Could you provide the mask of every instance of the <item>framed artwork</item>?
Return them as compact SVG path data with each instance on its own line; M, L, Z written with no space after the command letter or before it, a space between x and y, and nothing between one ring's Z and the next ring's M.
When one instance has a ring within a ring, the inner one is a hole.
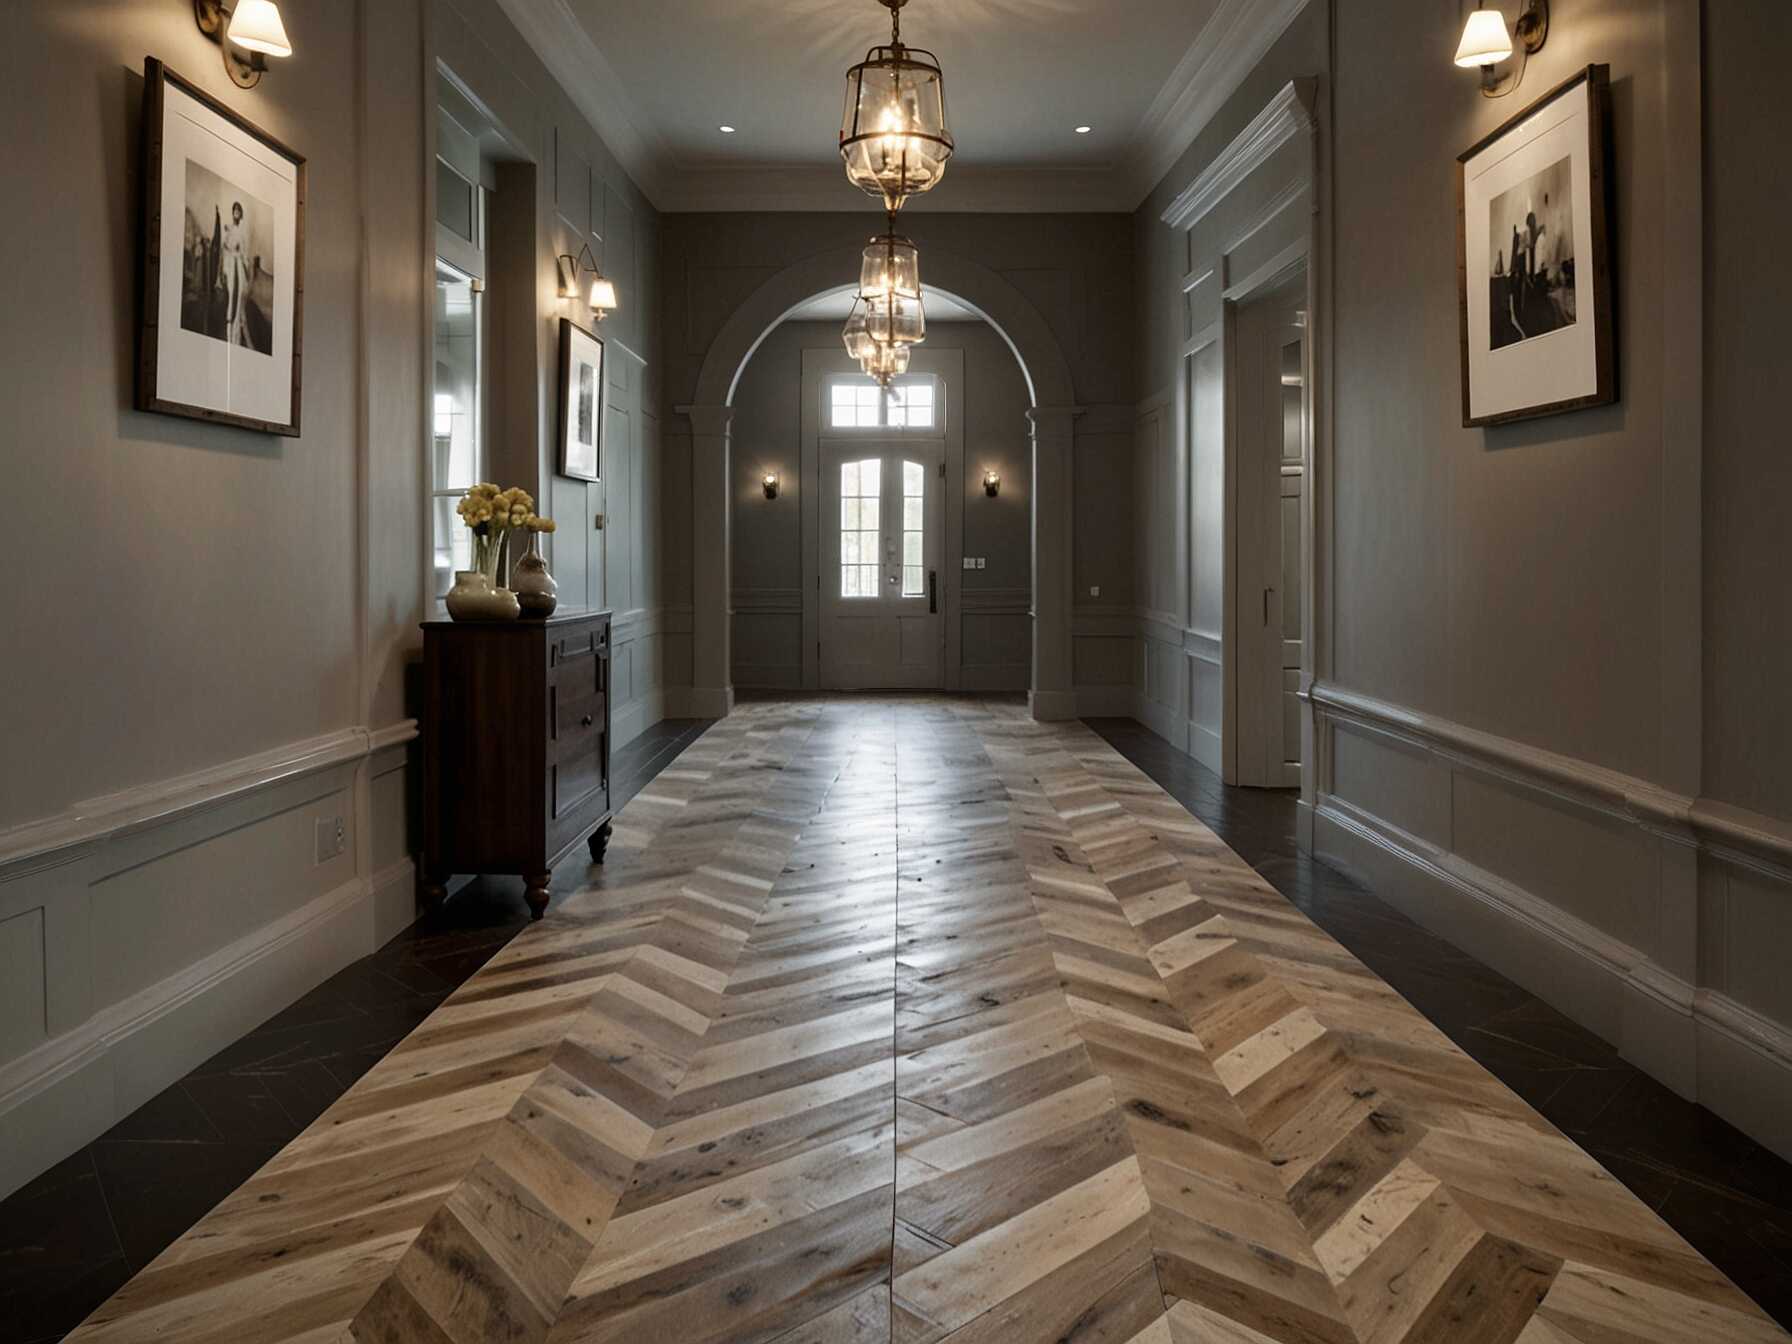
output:
M145 63L143 296L136 401L139 409L296 436L300 433L303 234L306 176L305 159L151 57Z
M1463 425L1486 426L1616 401L1608 204L1608 66L1594 64L1563 83L1459 157L1459 249Z
M560 319L560 439L559 474L589 481L601 480L601 444L604 415L604 341L568 319Z

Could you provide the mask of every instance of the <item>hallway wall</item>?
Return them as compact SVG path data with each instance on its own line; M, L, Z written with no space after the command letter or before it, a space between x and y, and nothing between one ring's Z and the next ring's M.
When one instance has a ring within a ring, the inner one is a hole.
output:
M1420 0L1370 7L1310 2L1135 216L1139 295L1137 648L1132 713L1187 749L1216 708L1178 668L1212 633L1227 556L1219 502L1227 464L1189 459L1180 283L1193 261L1160 216L1290 79L1318 76L1323 228L1335 264L1321 277L1319 346L1335 356L1321 377L1318 662L1310 691L1315 730L1302 819L1317 852L1620 1046L1631 1060L1785 1152L1792 1152L1792 987L1774 967L1792 932L1792 724L1781 689L1792 674L1779 528L1792 494L1778 404L1783 348L1765 294L1788 269L1768 222L1786 214L1786 186L1759 166L1777 108L1771 53L1785 48L1784 6L1585 0L1555 9L1549 41L1512 97L1488 101L1450 60L1461 16ZM1456 260L1456 155L1591 61L1612 67L1618 404L1481 431L1461 427Z
M920 249L924 285L930 253L950 252L997 273L1023 295L1044 319L1070 367L1079 412L1075 418L1072 502L1073 667L1076 680L1125 679L1125 661L1109 668L1112 653L1090 628L1109 609L1130 610L1132 597L1130 429L1133 373L1131 320L1134 296L1129 217L1116 214L962 214L926 208L904 215L904 228ZM662 219L665 441L664 542L667 604L684 608L692 602L692 554L709 539L692 535L692 423L675 408L692 403L705 356L728 317L767 280L797 262L840 247L858 247L879 228L880 217L870 209L848 213L672 214ZM689 685L689 663L668 665L668 678ZM950 201L950 177L940 189L942 207Z
M430 290L436 58L452 64L508 122L543 196L522 213L537 247L520 287L539 340L520 342L513 383L535 391L512 445L513 479L537 488L548 449L557 223L591 229L571 200L569 161L590 165L583 199L602 202L612 241L632 217L632 244L610 252L625 306L611 330L643 358L656 340L654 215L504 18L496 0L385 0L283 7L295 51L250 92L234 88L186 0L70 0L10 14L0 112L9 126L55 128L11 145L14 181L0 235L15 262L13 300L0 327L0 399L11 419L7 462L16 599L7 609L0 687L0 989L0 1194L79 1146L218 1049L408 923L415 914L409 762L415 730L406 686L425 605L424 409ZM144 55L152 53L307 157L303 436L287 439L132 410L139 236L139 126ZM615 404L648 427L621 431L629 477L609 484L611 530L645 555L627 577L587 515L592 498L551 495L565 515L555 558L574 594L654 612L650 421L658 399L636 366L616 360L629 386ZM319 836L341 823L343 850L319 861ZM643 719L656 700L637 688Z
M985 558L986 568L940 575L962 583L961 668L970 668L977 690L1025 690L1029 679L1031 576L1026 386L1014 354L996 332L984 322L930 322L922 354L961 351L963 378L948 380L946 414L961 421L964 431L962 551L945 550L942 565L956 571L960 554ZM803 351L841 352L839 322L786 322L775 329L755 352L739 385L734 426L733 495L734 674L737 687L801 687L802 672L801 561ZM782 483L777 500L765 500L759 478L766 469L779 471ZM982 473L990 468L1002 475L1000 495L990 500L982 487Z
M1752 445L1767 422L1745 354L1733 370L1715 355L1748 331L1740 312L1769 276L1733 254L1733 238L1770 236L1758 172L1737 161L1730 108L1768 107L1759 24L1744 38L1716 17L1704 75L1714 157L1701 179L1700 6L1687 0L1589 0L1556 9L1548 42L1512 99L1485 100L1447 58L1460 20L1433 4L1402 0L1380 13L1335 5L1335 334L1330 662L1319 669L1315 846L1321 854L1370 875L1378 890L1621 1046L1627 1057L1788 1153L1792 1146L1792 988L1765 969L1760 949L1792 933L1792 839L1784 780L1785 710L1755 675L1786 671L1787 628L1759 606L1760 585L1781 563L1762 528L1786 469ZM1456 154L1591 61L1611 65L1618 403L1483 431L1460 427L1454 179ZM1723 204L1707 221L1699 209L1703 182Z

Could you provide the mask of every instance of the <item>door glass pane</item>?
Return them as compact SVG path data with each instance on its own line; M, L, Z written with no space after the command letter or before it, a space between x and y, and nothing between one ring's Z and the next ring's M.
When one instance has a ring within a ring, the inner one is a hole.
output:
M844 598L874 597L878 595L878 555L880 543L879 514L882 459L868 459L841 464L840 596Z
M925 470L921 464L906 460L903 464L903 564L901 592L903 597L919 597L924 595L924 556Z

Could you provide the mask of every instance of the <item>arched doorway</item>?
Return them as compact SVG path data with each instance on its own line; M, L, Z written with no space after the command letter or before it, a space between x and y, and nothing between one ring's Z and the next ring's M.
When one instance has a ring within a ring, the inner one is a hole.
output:
M1044 319L1019 291L996 272L950 253L934 251L927 256L927 284L953 297L999 332L1021 366L1032 404L1027 416L1032 458L1031 562L1033 647L1029 702L1036 719L1074 718L1070 635L1073 442L1076 407L1068 363ZM720 716L732 709L730 644L731 596L729 544L733 402L742 371L768 333L805 303L848 287L841 280L858 272L860 247L841 247L813 255L772 276L737 308L712 342L704 358L694 403L677 409L692 422L693 537L706 539L693 547L693 705L697 713Z

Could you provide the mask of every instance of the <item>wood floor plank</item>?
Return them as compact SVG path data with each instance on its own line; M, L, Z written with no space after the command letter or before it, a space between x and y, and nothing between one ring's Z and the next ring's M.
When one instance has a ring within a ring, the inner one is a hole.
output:
M704 733L618 816L607 864L468 982L281 1153L89 1318L72 1340L256 1344L468 1344L472 1341L855 1344L1763 1344L1788 1337L1649 1210L1469 1058L1085 726L1033 722L1018 705L942 698L866 697L748 704Z

